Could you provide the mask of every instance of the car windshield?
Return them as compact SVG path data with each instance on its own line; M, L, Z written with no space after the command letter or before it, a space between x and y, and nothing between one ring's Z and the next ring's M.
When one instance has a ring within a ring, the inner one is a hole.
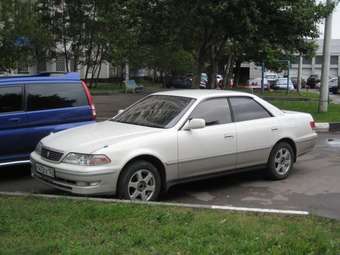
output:
M176 124L186 111L192 104L195 100L192 98L175 96L157 95L153 95L145 98L128 108L128 109L112 119L112 121L131 124L145 126L160 128L171 128Z

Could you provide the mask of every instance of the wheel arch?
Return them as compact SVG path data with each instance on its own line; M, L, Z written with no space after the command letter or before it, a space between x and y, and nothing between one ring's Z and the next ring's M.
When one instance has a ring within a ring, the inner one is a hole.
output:
M273 147L274 148L277 144L281 142L285 142L289 144L292 147L294 155L294 162L296 162L297 158L297 148L296 144L292 138L286 137L284 138L282 138L278 141L277 141Z
M160 175L161 179L161 191L167 190L166 189L166 175L165 166L163 162L157 157L153 155L147 154L143 154L141 155L135 156L126 162L119 174L118 180L117 184L118 183L119 185L122 174L126 169L128 165L132 164L137 161L142 160L147 161L154 165L157 169Z

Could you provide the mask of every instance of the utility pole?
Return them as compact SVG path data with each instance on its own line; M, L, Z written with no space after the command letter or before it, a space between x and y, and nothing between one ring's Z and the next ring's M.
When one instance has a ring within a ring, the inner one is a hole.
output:
M303 60L303 56L301 52L299 55L298 71L298 76L297 80L298 78L297 85L297 92L300 93L300 90L302 86L302 70Z
M325 23L324 35L323 52L323 61L321 79L320 99L319 106L319 112L327 112L328 110L329 85L328 83L329 77L330 54L331 35L332 31L332 14L331 12L327 18L326 16ZM332 0L327 0L327 4L330 5L332 2Z

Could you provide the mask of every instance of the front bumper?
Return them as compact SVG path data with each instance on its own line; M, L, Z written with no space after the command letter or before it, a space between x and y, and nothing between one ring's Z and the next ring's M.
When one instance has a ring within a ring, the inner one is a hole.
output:
M86 167L62 163L53 163L43 159L35 151L31 155L31 175L37 180L55 188L58 189L76 194L85 195L112 194L116 194L116 189L119 171L111 169L107 166ZM55 177L51 177L40 173L36 171L36 165L37 163L54 169Z

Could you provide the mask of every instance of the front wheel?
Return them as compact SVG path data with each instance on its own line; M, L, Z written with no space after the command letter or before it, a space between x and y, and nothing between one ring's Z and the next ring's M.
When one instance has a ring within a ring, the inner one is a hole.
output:
M124 170L118 184L118 194L121 199L131 200L152 201L157 200L160 193L161 187L161 179L157 169L154 165L147 161L140 160L128 165Z
M267 172L269 177L274 180L278 180L285 179L290 173L293 167L294 162L294 158L295 158L293 150L290 144L285 142L281 142L277 144L276 144L272 150L268 163L268 170Z

